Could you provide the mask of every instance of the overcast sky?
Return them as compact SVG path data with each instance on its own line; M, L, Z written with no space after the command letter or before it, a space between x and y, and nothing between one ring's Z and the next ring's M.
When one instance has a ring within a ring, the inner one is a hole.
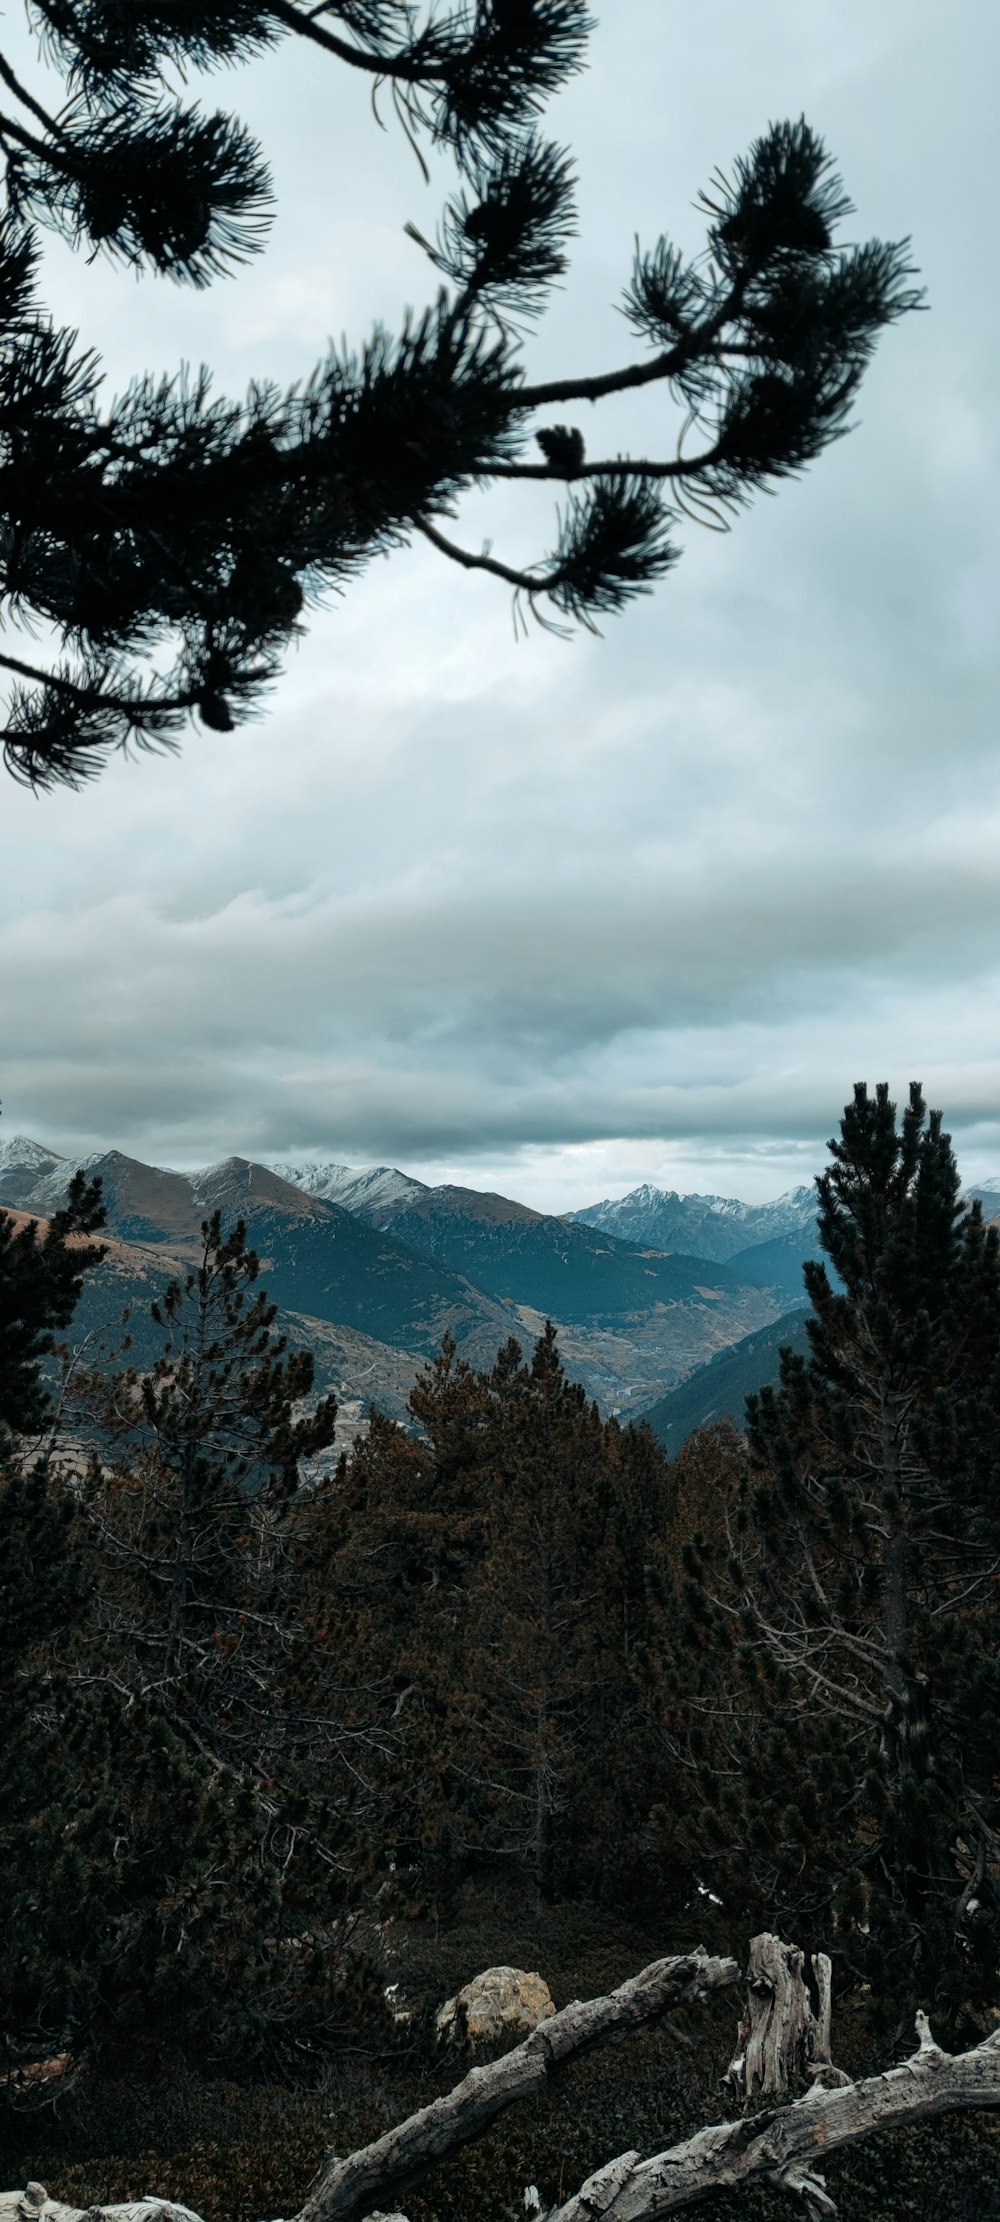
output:
M424 545L377 564L311 628L261 722L227 737L192 730L180 755L115 763L87 793L32 797L7 780L0 789L0 1136L24 1131L69 1153L111 1146L184 1168L236 1153L397 1162L424 1178L462 1180L562 1210L649 1180L761 1200L814 1173L855 1079L922 1080L954 1134L965 1179L1000 1172L1000 751L997 746L997 432L1000 11L993 0L721 0L710 10L651 0L597 0L589 69L548 108L547 130L575 150L581 229L569 278L527 349L531 376L594 372L627 361L633 341L617 309L637 234L703 244L694 195L772 120L804 113L830 144L857 209L850 237L911 235L931 306L884 337L851 437L722 537L684 525L684 561L656 592L592 637L514 639L507 589L450 568ZM208 360L220 391L306 373L331 334L356 339L428 297L433 274L402 225L432 230L452 173L440 163L428 188L398 128L376 129L365 82L290 43L251 67L213 80L212 101L239 109L267 145L279 210L266 256L204 296L51 251L46 279L53 310L103 352L112 389L137 370ZM551 538L550 491L509 486L466 507L462 528L513 562L541 554ZM678 424L654 390L601 409L602 451L672 446ZM10 5L0 37L27 55L19 5Z

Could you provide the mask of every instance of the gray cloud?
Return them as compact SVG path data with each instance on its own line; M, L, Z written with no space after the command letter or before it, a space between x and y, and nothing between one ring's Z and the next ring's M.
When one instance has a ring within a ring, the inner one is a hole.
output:
M200 1163L234 1148L392 1158L490 1179L563 1206L673 1165L686 1183L764 1193L811 1170L855 1077L923 1077L981 1171L1000 1160L996 1024L1000 774L996 745L994 360L992 113L1000 24L983 4L944 19L927 4L802 8L784 0L668 24L661 0L622 0L595 37L592 71L554 105L550 127L574 145L581 169L581 234L571 279L530 349L539 373L624 360L628 337L615 309L637 229L698 243L693 191L775 114L805 112L829 136L859 207L857 233L912 231L934 310L887 337L864 394L861 428L805 477L717 538L684 526L685 562L661 590L592 640L514 642L503 594L415 549L378 566L312 629L262 723L231 738L193 734L182 756L116 766L90 794L33 799L8 786L0 813L0 1066L5 1122L78 1148L115 1142L169 1162ZM255 371L294 376L342 325L356 337L421 293L424 270L400 228L431 201L401 140L378 137L354 89L286 54L221 84L268 139L283 198L271 254L236 284L197 299L51 256L58 305L105 348L113 376L205 353L231 390ZM461 530L519 558L551 537L550 503L503 490L465 503ZM659 396L602 413L601 444L672 443L677 431Z

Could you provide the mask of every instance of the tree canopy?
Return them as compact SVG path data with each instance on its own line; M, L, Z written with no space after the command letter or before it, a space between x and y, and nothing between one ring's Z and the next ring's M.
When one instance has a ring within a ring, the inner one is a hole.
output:
M687 1806L692 1845L730 1905L736 1894L835 1933L844 1962L889 2001L917 1981L938 2010L956 2014L972 1999L994 2000L1000 1932L1000 1685L998 1679L997 1413L1000 1408L1000 1243L977 1203L963 1205L951 1140L915 1085L899 1123L887 1086L858 1086L831 1146L831 1165L817 1182L820 1241L841 1285L820 1262L805 1263L810 1356L783 1351L780 1386L748 1399L749 1457L730 1436L729 1492L717 1473L708 1518L682 1549L686 1569L675 1697L685 1759L700 1792Z
M356 576L370 557L422 535L448 560L495 575L544 623L589 625L652 587L676 562L679 514L715 523L812 461L844 431L880 331L920 303L905 241L839 246L836 232L852 208L822 141L804 120L773 125L701 195L708 243L691 259L664 237L636 252L623 306L640 352L618 369L531 383L523 359L524 336L565 270L576 225L571 154L539 134L543 101L583 65L592 21L582 0L465 0L444 9L392 0L211 0L28 0L28 15L63 80L64 98L50 109L0 54L5 201L0 218L0 471L3 483L0 607L44 638L44 654L0 656L13 682L2 737L7 768L35 788L83 782L117 749L174 745L189 719L225 732L258 707L309 607ZM293 36L384 90L420 159L420 136L452 153L459 178L433 239L407 225L435 272L434 297L394 335L379 325L357 349L334 347L289 391L257 381L241 402L213 396L209 371L136 379L104 406L98 358L47 313L35 286L42 226L89 254L200 288L264 247L273 194L264 154L238 120L176 93L187 72L236 63ZM553 550L527 569L460 545L441 528L462 492L504 478L568 486ZM664 457L591 456L579 427L544 418L660 381L678 406L678 437Z
M53 1350L54 1330L69 1325L79 1299L85 1274L96 1268L106 1254L104 1246L85 1240L106 1222L100 1184L77 1171L70 1185L66 1205L40 1230L37 1220L0 1213L0 1453L10 1431L26 1434L43 1427L52 1402L42 1379L42 1361Z

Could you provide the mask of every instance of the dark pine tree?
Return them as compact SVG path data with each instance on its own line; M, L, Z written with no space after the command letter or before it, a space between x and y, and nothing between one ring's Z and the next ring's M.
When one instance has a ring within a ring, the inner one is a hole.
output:
M526 1366L515 1342L501 1352L489 1383L494 1410L486 1517L486 1551L472 1596L466 1680L468 1710L466 1764L481 1801L494 1812L494 1843L529 1874L541 1903L549 1902L579 1869L578 1829L587 1759L594 1747L593 1727L600 1708L602 1553L606 1512L602 1421L581 1387L567 1382L550 1323Z
M404 1905L445 1904L467 1871L480 1824L462 1755L471 1594L484 1555L492 1438L486 1379L460 1360L448 1336L438 1357L417 1379L409 1404L420 1434L405 1431L377 1412L332 1479L295 1507L288 1532L302 1632L285 1661L286 1688L315 1713L336 1711L347 1744L327 1755L338 1774L338 1796L348 1795L355 1862L373 1886Z
M492 1369L478 1373L459 1360L451 1341L415 1386L410 1407L421 1433L408 1434L377 1414L332 1484L301 1505L293 1523L306 1669L316 1681L336 1675L364 1758L367 1827L357 1840L401 1903L444 1906L465 1881L507 1879L528 1908L557 1896L594 1899L632 1909L662 1895L653 1812L668 1764L650 1712L648 1562L664 1522L669 1480L664 1454L650 1434L608 1423L565 1376L550 1326L527 1363L515 1341L502 1348Z
M0 1774L0 1837L5 1903L0 1973L3 2001L0 2036L9 2069L61 2051L100 2057L113 2068L172 2054L203 2062L274 2053L274 2026L293 2004L277 1980L267 1942L282 1910L278 1872L266 1855L267 1818L249 1792L190 1753L149 1706L125 1703L111 1681L80 1668L72 1649L88 1613L84 1558L70 1559L72 1510L50 1485L12 1480L2 1490L0 1687L5 1718Z
M915 1084L901 1122L883 1084L872 1096L859 1084L818 1183L820 1240L839 1283L816 1261L803 1267L812 1308L809 1357L783 1353L780 1387L748 1400L749 1458L733 1456L720 1533L687 1546L687 1644L678 1652L677 1719L685 1721L684 1755L700 1765L693 1832L723 1894L805 1933L834 1930L844 1962L886 1999L920 1990L941 2012L1000 1999L1000 1260L997 1231L962 1203L951 1141Z
M92 1566L79 1505L50 1459L28 1473L0 1456L0 1867L3 1873L4 1920L0 1927L0 2043L8 2072L51 2054L99 2055L108 2066L151 2062L164 2051L203 2061L272 2052L274 2027L293 2008L283 1971L270 1964L266 1943L282 1907L277 1869L267 1855L268 1817L251 1793L183 1744L149 1702L127 1694L123 1656L94 1660L91 1630Z
M804 121L772 126L703 198L708 248L688 259L666 239L636 253L624 313L648 353L603 374L530 382L520 356L524 333L565 268L575 222L572 160L536 129L543 100L583 65L590 23L585 0L490 0L425 10L400 0L200 0L129 7L118 0L28 0L28 12L62 85L24 83L2 53L4 204L0 210L0 457L4 502L0 605L55 639L52 661L0 654L13 683L2 740L9 769L35 786L81 782L118 747L170 745L190 717L223 732L251 712L278 671L308 604L354 577L369 559L422 535L449 560L504 580L542 622L593 621L649 588L674 564L677 515L718 516L802 469L843 433L880 332L919 303L906 243L836 244L849 204L822 143ZM393 336L379 326L356 352L333 350L289 392L258 381L242 403L212 397L208 371L161 380L144 375L102 407L98 360L46 315L35 284L43 226L86 253L198 287L232 271L263 244L272 197L265 159L241 123L176 93L185 72L234 64L289 37L385 86L416 152L421 130L455 157L460 179L432 242L407 224L439 280L436 299ZM440 529L463 492L499 478L572 482L553 551L526 569L458 544ZM666 386L690 432L682 456L589 458L578 428L539 417L656 382Z
M69 1327L85 1274L106 1254L89 1236L104 1220L98 1185L76 1173L66 1207L43 1229L0 1213L0 1849L6 1903L0 1954L0 2038L11 2069L44 2053L94 2051L119 2061L165 2048L203 2059L270 2055L338 2016L341 1985L320 1962L282 1951L282 1934L320 1901L325 1916L342 1889L329 1857L308 1859L322 1820L308 1778L283 1799L262 1765L283 1724L267 1711L265 1674L293 1619L280 1554L263 1516L294 1489L299 1459L330 1441L331 1405L300 1421L291 1408L311 1387L311 1361L289 1358L270 1334L273 1308L246 1293L258 1269L238 1230L228 1244L209 1226L200 1270L167 1294L161 1320L174 1345L152 1378L72 1379L84 1428L105 1420L89 1489L63 1464L60 1427L41 1373L58 1329Z
M79 1170L70 1184L66 1205L47 1224L0 1211L0 1451L15 1436L38 1436L52 1415L52 1398L43 1378L43 1361L53 1353L56 1330L69 1326L81 1292L86 1272L95 1270L106 1254L104 1246L87 1239L106 1222L98 1181L88 1183Z
M282 1518L300 1482L301 1462L330 1447L334 1433L336 1402L323 1398L310 1416L294 1416L313 1388L314 1364L308 1352L288 1353L285 1337L272 1333L277 1309L258 1286L260 1267L241 1222L224 1238L219 1212L202 1225L199 1263L150 1310L163 1336L163 1350L149 1373L102 1371L84 1379L77 1392L82 1419L96 1444L84 1500L105 1574L107 1639L114 1649L129 1645L133 1680L180 1732L220 1761L262 1772L269 1743L282 1740L267 1697L281 1644L283 1576Z

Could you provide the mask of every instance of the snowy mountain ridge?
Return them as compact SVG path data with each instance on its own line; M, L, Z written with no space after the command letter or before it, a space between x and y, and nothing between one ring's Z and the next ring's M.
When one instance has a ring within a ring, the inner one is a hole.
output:
M632 1244L698 1256L723 1264L752 1246L813 1231L817 1198L813 1183L799 1185L760 1205L712 1193L685 1193L644 1182L620 1198L607 1198L562 1215L568 1223L580 1223ZM337 1160L259 1159L256 1163L298 1191L384 1225L438 1191L392 1165L352 1166ZM23 1135L0 1141L0 1202L48 1214L62 1206L72 1171L101 1172L106 1185L134 1162L115 1149L68 1156ZM158 1181L189 1181L200 1201L200 1189L212 1189L223 1171L250 1163L236 1157L182 1176L167 1168L148 1168ZM964 1190L965 1199L982 1198L989 1219L993 1200L1000 1199L1000 1176L989 1176Z
M358 1168L334 1162L298 1163L286 1160L265 1160L268 1169L307 1194L336 1203L345 1209L361 1213L386 1206L402 1207L429 1193L428 1186L395 1168L384 1166Z
M700 1194L683 1194L644 1183L620 1199L607 1199L569 1214L571 1220L588 1224L622 1240L696 1254L724 1263L746 1248L767 1241L811 1231L815 1223L816 1197L813 1184L799 1186L762 1205L749 1204L739 1199Z

